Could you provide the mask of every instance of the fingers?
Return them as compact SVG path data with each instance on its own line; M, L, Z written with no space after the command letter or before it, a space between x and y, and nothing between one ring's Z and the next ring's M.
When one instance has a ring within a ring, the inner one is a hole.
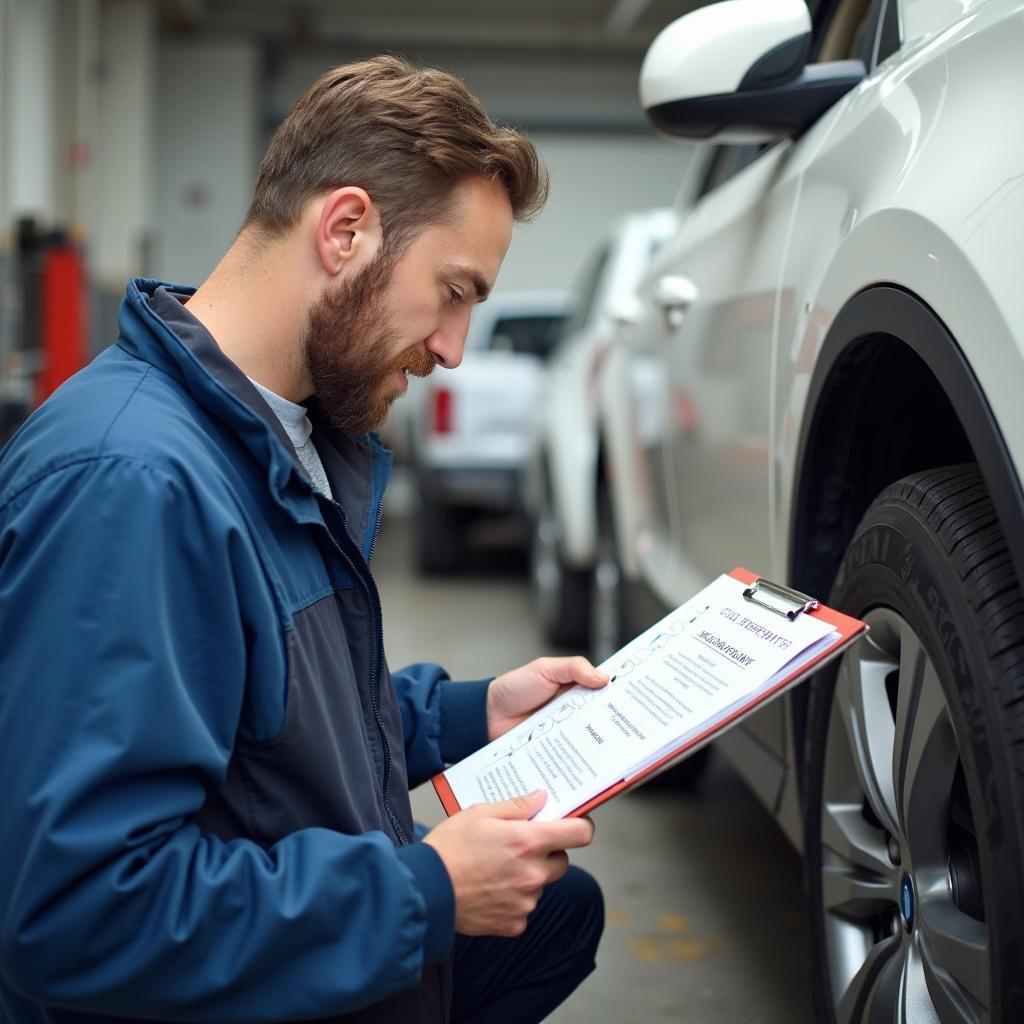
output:
M511 934L520 934L525 929L528 917L532 913L542 896L546 886L561 879L566 873L570 865L569 855L561 849L548 854L542 863L540 870L533 879L534 884L519 893L517 901L518 905L518 913L511 914L507 922L511 930Z
M542 822L532 822L530 827L535 830L537 848L548 851L578 848L589 845L594 836L594 823L590 817L581 817ZM548 794L543 790L537 790L531 793L500 802L477 804L468 810L477 814L509 820L527 820L537 813L546 803Z
M604 687L610 680L610 676L597 668L585 657L578 656L571 659L574 663L574 681L588 688L597 689Z
M554 682L563 683L578 683L589 688L600 688L607 684L610 678L607 674L599 670L584 656L574 656L559 658L546 658L538 659L538 666L545 677Z
M504 801L491 804L477 805L478 808L484 808L485 812L493 816L509 820L523 820L528 819L538 812L547 800L547 793L543 790L536 790L531 793Z
M555 851L586 847L591 843L594 833L594 825L590 818L580 818L538 823L534 824L540 835L540 840L546 850Z
M512 934L521 934L525 929L528 917L532 913L543 894L544 888L548 885L559 880L567 873L570 863L569 855L561 849L548 854L543 863L543 874L537 878L539 884L520 894L519 899L520 913L511 916L508 922Z
M557 850L550 853L547 859L549 872L548 883L556 881L564 876L569 868L570 862L568 854L563 850Z

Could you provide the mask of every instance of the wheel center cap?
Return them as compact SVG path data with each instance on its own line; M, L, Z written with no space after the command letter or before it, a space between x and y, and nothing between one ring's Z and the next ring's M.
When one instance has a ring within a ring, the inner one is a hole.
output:
M910 933L914 925L915 898L913 885L909 875L905 872L901 880L900 893L900 910L905 930Z

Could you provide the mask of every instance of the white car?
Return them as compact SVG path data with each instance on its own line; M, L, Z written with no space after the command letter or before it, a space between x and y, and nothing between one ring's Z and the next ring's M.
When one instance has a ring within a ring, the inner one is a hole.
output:
M641 77L641 98L652 122L667 134L736 144L715 156L724 165L659 254L640 290L646 314L610 351L603 367L601 440L611 543L597 598L611 643L738 563L868 620L872 633L831 669L728 734L719 744L804 854L815 1021L1024 1021L1024 379L1024 300L1019 255L1024 228L1024 5L1018 0L839 0L808 10L800 0L729 0L693 12L669 26L650 46Z
M532 526L531 575L541 627L550 643L586 649L589 634L592 575L597 553L597 384L600 365L619 330L638 315L637 287L654 254L676 225L676 213L665 208L630 215L615 223L588 260L575 290L574 313L547 365L546 397L524 472L523 496Z
M426 574L460 569L465 558L468 528L473 519L486 515L520 516L519 477L532 427L543 401L543 365L559 335L570 307L568 293L556 290L497 293L473 311L462 363L455 371L438 368L427 378L410 381L405 412L417 502L412 514L417 566Z

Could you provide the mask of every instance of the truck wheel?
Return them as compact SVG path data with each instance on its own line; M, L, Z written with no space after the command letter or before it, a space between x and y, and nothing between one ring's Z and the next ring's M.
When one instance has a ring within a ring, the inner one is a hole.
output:
M450 509L433 500L421 490L419 494L418 511L414 516L414 544L417 567L422 574L430 575L454 572L462 568L465 560L464 518L457 510Z
M556 645L583 649L587 643L590 612L590 582L589 573L567 567L562 553L561 529L552 507L550 486L544 481L537 517L532 533L530 575L539 622L545 639Z
M986 489L975 465L919 472L887 488L866 512L841 565L830 603L869 622L871 633L811 683L805 765L805 861L816 1021L1024 1021L1024 633L1024 606L1018 581Z

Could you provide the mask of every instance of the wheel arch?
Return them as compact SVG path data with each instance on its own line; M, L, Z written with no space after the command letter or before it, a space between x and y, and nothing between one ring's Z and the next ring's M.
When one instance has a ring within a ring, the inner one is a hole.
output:
M855 294L835 317L815 365L807 398L807 406L797 449L797 470L789 528L789 579L796 588L825 597L830 591L846 547L867 507L887 485L912 472L963 461L977 462L990 494L1019 579L1024 581L1024 493L1007 445L982 388L959 344L936 313L914 293L894 285L875 285ZM803 750L806 693L800 688L792 703L795 751ZM907 409L907 392L914 394L912 408Z

